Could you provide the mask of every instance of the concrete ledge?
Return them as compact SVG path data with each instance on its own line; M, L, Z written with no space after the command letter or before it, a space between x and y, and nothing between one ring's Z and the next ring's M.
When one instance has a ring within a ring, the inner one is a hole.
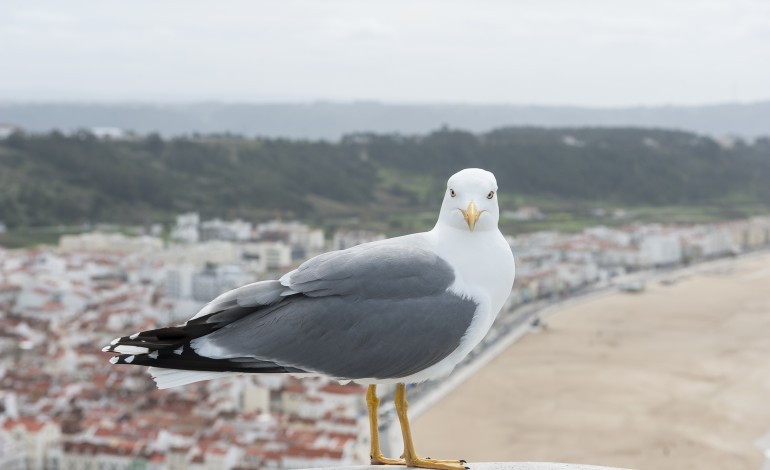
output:
M483 462L481 463L471 463L465 464L472 470L624 470L615 468L586 465L557 463L539 462ZM408 468L397 466L375 466L368 465L364 466L335 467L335 470L396 470L400 468Z

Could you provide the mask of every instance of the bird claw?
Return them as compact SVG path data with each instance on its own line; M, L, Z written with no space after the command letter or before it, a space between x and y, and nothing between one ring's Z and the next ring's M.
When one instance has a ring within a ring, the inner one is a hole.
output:
M445 470L470 470L468 466L463 465L466 461L456 460L446 460L426 458L413 458L406 461L407 466L421 468Z
M386 458L382 454L374 456L370 455L370 465L406 465L406 461L402 458L403 459L398 459Z

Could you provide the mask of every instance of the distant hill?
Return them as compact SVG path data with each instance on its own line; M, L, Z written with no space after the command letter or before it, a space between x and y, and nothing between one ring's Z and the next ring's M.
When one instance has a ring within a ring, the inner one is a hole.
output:
M44 132L55 129L66 131L82 128L114 127L143 134L157 132L165 136L220 133L232 133L247 136L280 137L299 139L337 139L346 134L357 132L424 134L444 126L479 133L506 126L578 127L590 126L663 128L683 130L715 136L733 135L751 138L770 135L770 101L751 104L726 104L706 106L685 106L601 108L494 105L400 105L371 102L292 104L237 104L209 103L187 104L154 104L6 103L0 103L0 122L14 124L31 131Z
M424 214L432 222L449 174L466 167L483 167L496 173L505 207L514 208L521 198L638 206L700 205L734 210L752 206L770 207L770 139L764 138L750 144L738 140L729 144L687 132L624 128L504 128L481 134L446 129L419 136L368 133L349 135L336 142L210 137L164 139L156 135L120 140L101 140L86 132L69 135L58 133L35 135L15 133L0 142L0 220L12 228L93 222L147 223L169 218L182 211L197 210L205 217L264 219L278 216L299 217L325 225L335 218L375 221L399 228Z

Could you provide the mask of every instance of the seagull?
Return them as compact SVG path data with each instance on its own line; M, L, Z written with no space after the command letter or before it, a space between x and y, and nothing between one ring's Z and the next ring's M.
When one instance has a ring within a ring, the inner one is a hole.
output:
M470 167L450 176L436 225L432 230L359 245L349 249L330 252L314 257L278 279L255 282L217 296L183 325L145 331L116 339L102 350L118 354L109 359L114 364L146 365L158 388L168 388L238 373L277 373L325 375L334 379L369 385L366 394L371 436L371 464L376 465L405 465L423 468L464 470L466 461L422 458L416 454L407 413L406 385L447 376L485 336L510 293L516 271L511 248L499 230L498 187L493 173ZM379 444L377 384L397 384L394 401L404 441L404 452L400 459L384 457Z

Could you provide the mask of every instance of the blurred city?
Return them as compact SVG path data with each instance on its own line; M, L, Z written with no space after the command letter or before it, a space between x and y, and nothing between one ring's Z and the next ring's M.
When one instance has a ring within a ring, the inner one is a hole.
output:
M179 214L167 240L160 238L162 226L130 228L136 235L98 231L61 237L58 246L0 251L0 299L2 306L0 353L2 424L0 435L2 468L83 469L87 468L212 469L304 468L367 463L369 447L363 387L317 378L299 380L281 375L260 375L218 380L170 391L158 391L144 370L127 367L109 367L100 347L121 334L183 322L217 294L256 280L275 278L315 254L384 238L384 233L342 230L329 234L298 221L272 221L256 225L242 220L201 219L198 213ZM539 328L539 313L545 306L570 297L608 289L643 292L648 275L663 273L663 282L675 282L676 268L770 248L770 217L758 217L710 225L627 225L614 228L599 226L570 234L551 231L537 232L508 238L517 259L517 277L510 298L484 342L469 357L467 367L488 348L518 328ZM437 384L421 384L413 397L416 405Z

